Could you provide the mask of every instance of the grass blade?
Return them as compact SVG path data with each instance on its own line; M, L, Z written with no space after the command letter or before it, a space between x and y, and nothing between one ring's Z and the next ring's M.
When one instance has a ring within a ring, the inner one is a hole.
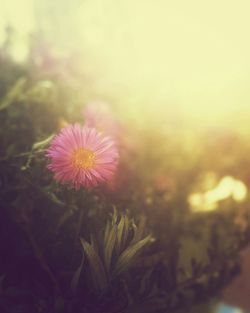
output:
M92 277L94 285L99 289L104 291L107 287L108 283L107 278L103 264L97 252L92 245L91 245L86 241L82 238L80 238L80 240L87 258L89 263Z
M113 225L107 237L107 241L104 244L104 259L107 271L108 272L109 272L112 258L112 256L114 249L117 237L117 225Z
M126 249L123 252L119 257L114 270L113 275L115 275L115 276L126 270L130 267L133 262L135 257L144 246L151 242L152 238L150 235L143 239L132 245L131 245Z

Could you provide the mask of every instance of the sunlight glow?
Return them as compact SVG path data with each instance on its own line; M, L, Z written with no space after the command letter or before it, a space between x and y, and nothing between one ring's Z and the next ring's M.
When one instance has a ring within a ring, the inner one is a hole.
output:
M231 197L234 201L239 202L243 202L247 195L247 188L245 184L241 181L236 179L231 176L224 176L218 183L214 188L202 193L195 193L191 194L188 200L192 211L195 212L204 211L204 212L208 211L212 211L218 208L220 201L227 199Z
M34 11L34 4L33 0L24 0L20 1L16 0L3 0L3 3L1 7L0 18L0 44L3 44L6 38L6 27L10 27L14 32L11 38L11 55L14 61L21 63L26 61L29 51L29 41L31 33L35 30Z
M219 117L225 123L231 123L224 117L247 108L250 100L248 67L250 67L250 45L246 38L250 23L248 16L250 5L249 1L243 0L237 2L229 2L225 0L213 0L208 2L177 0L179 1L151 0L111 0L107 1L97 0L86 0L79 10L75 20L85 51L89 71L96 73L96 88L101 92L105 91L109 96L115 96L124 105L129 106L137 105L149 110L149 115L158 109L161 115L163 106L167 115L177 112L181 115L191 117L198 123L208 122L213 124Z
M249 12L250 2L246 0L229 2L225 0L212 0L208 2L179 0L175 1L165 0L90 0L69 2L65 0L44 1L32 0L3 0L0 15L0 43L4 39L3 26L7 21L18 32L17 41L13 48L13 58L20 62L25 59L29 34L33 30L46 33L53 47L62 53L78 53L78 69L91 79L91 87L97 97L104 99L111 99L121 107L127 106L126 112L137 117L143 108L145 119L152 119L153 114L170 119L177 116L180 123L187 120L200 126L206 125L211 126L219 123L236 129L250 118L249 70L250 66L250 43L247 39L250 26Z

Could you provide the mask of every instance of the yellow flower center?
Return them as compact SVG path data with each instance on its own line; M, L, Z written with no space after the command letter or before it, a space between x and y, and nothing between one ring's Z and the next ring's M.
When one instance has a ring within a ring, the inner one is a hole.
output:
M78 169L86 169L93 168L95 164L95 153L87 149L81 148L79 148L75 150L72 155L72 162L74 167Z

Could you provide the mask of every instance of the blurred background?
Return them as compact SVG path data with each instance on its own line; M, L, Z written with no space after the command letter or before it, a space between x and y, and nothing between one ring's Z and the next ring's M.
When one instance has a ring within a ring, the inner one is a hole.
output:
M233 1L212 1L205 3L194 0L187 1L179 0L174 2L162 0L153 1L131 0L126 1L100 0L47 1L26 0L18 1L1 1L1 25L0 42L6 44L6 33L13 32L11 47L11 55L16 62L27 62L31 44L35 45L33 53L40 53L41 59L47 53L53 59L66 61L68 66L75 69L87 79L80 82L89 95L113 100L120 108L125 108L131 118L147 121L156 118L159 123L176 122L179 127L186 123L199 127L228 127L236 131L248 126L249 110L249 55L250 45L247 37L250 24L248 14L250 4L247 0ZM43 62L35 56L37 62Z
M248 267L244 265L250 257L248 253L242 253L242 249L248 247L249 235L250 131L250 43L248 39L250 2L246 0L231 1L221 0L200 1L196 0L52 0L1 0L0 19L0 111L2 115L1 146L1 157L3 162L31 149L34 143L43 140L68 122L80 121L83 108L90 103L106 102L122 127L122 156L121 169L129 175L121 175L115 185L119 192L107 200L131 211L145 215L149 221L149 227L158 243L151 252L157 256L155 261L151 259L152 267L165 266L169 269L175 263L173 255L182 246L186 247L179 255L179 266L187 268L180 274L187 279L197 276L197 272L207 273L216 269L216 275L204 281L195 281L195 295L186 302L186 295L176 297L183 308L188 304L191 312L246 313L250 308L247 296L250 286L247 282ZM29 171L32 164L39 174L43 173L41 164L29 158L18 164L22 172L16 185L16 189ZM8 194L12 181L4 178L2 185L9 187L3 193L7 203L11 203L13 196ZM233 260L240 263L242 274L233 280ZM48 181L41 181L38 175L29 177L34 184L45 186ZM212 258L218 260L218 265L210 267ZM159 288L168 290L173 287L162 284ZM16 195L14 207L21 201ZM223 263L226 259L232 261L229 266ZM205 302L205 307L198 306L197 302ZM171 240L176 240L176 246L171 246ZM228 266L228 273L220 272ZM191 261L193 273L189 273ZM229 303L234 306L225 305L221 302ZM115 188L111 184L109 192ZM195 264L200 266L195 272Z

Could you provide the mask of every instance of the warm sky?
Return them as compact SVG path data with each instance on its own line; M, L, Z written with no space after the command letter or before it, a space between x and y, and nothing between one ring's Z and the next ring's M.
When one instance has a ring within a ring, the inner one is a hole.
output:
M84 52L83 68L86 72L95 77L94 85L98 93L116 98L120 103L149 105L148 106L172 107L182 111L191 112L198 117L224 116L229 112L246 120L248 117L245 111L250 111L250 42L249 38L250 24L250 0L211 0L207 1L193 0L74 0L75 7L65 9L65 15L59 10L62 18L61 29L61 35L62 39L59 44L63 49L73 45ZM5 3L3 12L17 27L20 32L23 27L24 32L36 25L33 14L33 0L1 0ZM42 6L46 8L46 1L49 7L50 0L44 0ZM57 1L63 8L65 0Z

